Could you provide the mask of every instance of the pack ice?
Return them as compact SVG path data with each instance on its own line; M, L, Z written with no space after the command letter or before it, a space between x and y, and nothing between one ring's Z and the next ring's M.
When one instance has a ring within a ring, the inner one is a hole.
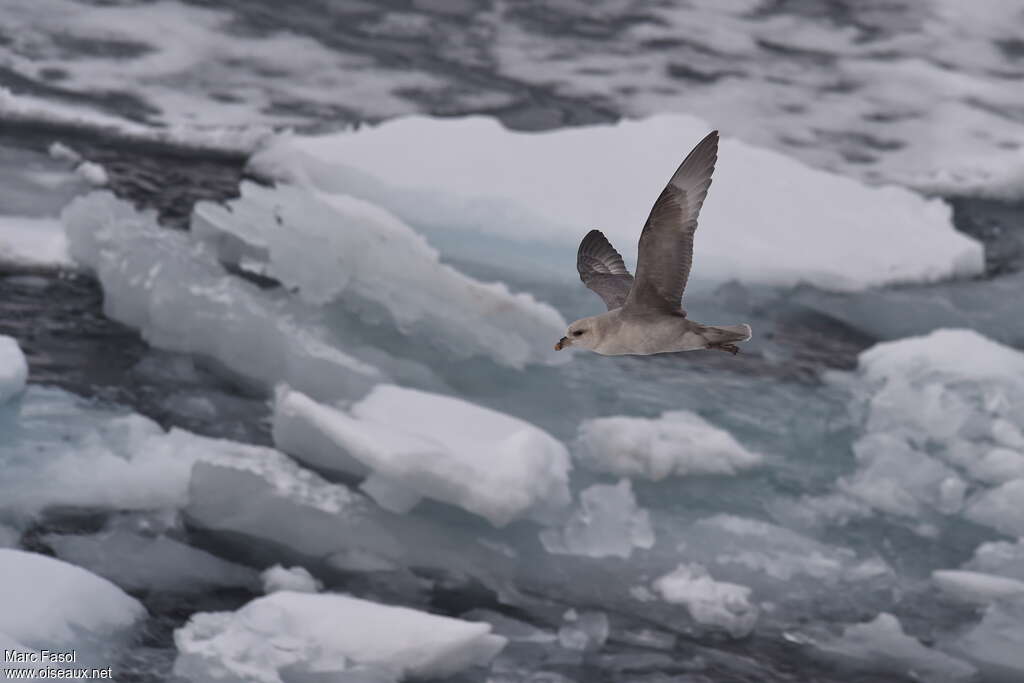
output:
M535 245L525 255L531 268L569 262L581 236L590 228L601 228L628 259L652 203L687 151L712 128L707 122L686 115L657 115L646 119L538 133L511 132L490 118L437 119L413 116L323 137L284 136L273 139L249 163L255 172L329 193L347 193L385 207L409 224L462 253L474 242L482 246L472 255L496 259L504 266L524 249L509 245ZM812 169L784 155L727 138L722 141L713 187L702 210L694 273L696 282L713 283L731 280L784 286L804 282L828 289L855 290L896 282L927 281L982 272L982 245L953 229L949 206L898 187L870 187L852 179Z
M490 624L469 622L402 607L385 605L338 594L314 594L302 592L280 591L252 601L237 612L197 613L174 635L179 652L174 671L194 682L279 683L296 680L391 681L448 677L466 668L486 664L506 645L506 638L492 634Z
M346 412L318 403L299 393L283 389L278 395L274 416L274 438L277 446L320 470L362 475L372 473L362 486L381 506L404 513L423 496L449 503L481 516L498 527L526 514L542 520L569 503L568 474L570 468L568 452L560 442L542 430L522 420L456 398L389 385L379 385Z

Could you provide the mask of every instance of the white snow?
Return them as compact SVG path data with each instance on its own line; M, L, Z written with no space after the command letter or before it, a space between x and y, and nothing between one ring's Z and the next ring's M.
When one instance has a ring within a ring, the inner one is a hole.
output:
M11 549L0 549L0 603L4 608L0 612L0 632L29 647L40 649L81 648L83 656L90 647L122 638L147 613L142 605L108 581L74 565L43 555Z
M37 267L70 267L75 266L69 253L67 241L60 221L52 218L13 216L0 216L0 263Z
M638 507L629 479L621 479L616 485L594 484L579 493L579 505L562 527L545 529L539 535L542 544L549 553L575 555L598 558L611 556L629 558L635 548L648 549L653 547L655 539L648 511Z
M375 474L366 490L387 508L395 487L417 495L449 503L483 517L498 527L526 514L543 519L571 502L568 488L569 456L564 446L546 432L522 420L456 398L390 385L379 385L346 412L316 402L301 393L284 390L278 393L274 419L274 444L317 467L338 471L350 470L353 460L362 465L351 473L362 474L368 469ZM400 508L408 508L410 501L404 501Z
M621 476L635 476L657 481L673 475L704 474L732 474L759 464L762 459L760 454L750 452L728 432L713 425L695 413L688 411L670 411L654 419L620 416L584 420L579 429L579 437L574 456L589 469Z
M0 335L0 405L23 391L28 377L28 367L26 359L16 340L4 335Z
M316 676L320 680L338 676L357 667L399 680L407 678L445 678L471 666L487 664L506 645L506 638L492 634L490 625L433 615L408 608L384 605L343 595L299 593L284 591L256 599L236 612L198 613L174 633L179 655L173 671L197 683L212 682L279 683Z
M264 570L260 575L265 593L271 593L281 591L287 591L307 593L316 593L322 589L322 583L310 574L308 570L300 566L286 568L278 564Z
M846 659L851 659L872 670L885 670L904 675L913 674L917 677L930 682L967 681L975 675L976 669L966 662L934 649L924 646L916 639L906 634L896 616L882 612L871 622L850 625L845 628L842 636L831 641L817 644L818 648L828 654Z
M1024 581L980 572L961 570L937 570L932 572L932 582L945 593L960 600L973 603L986 604L999 599L1018 597L1024 597Z
M752 631L758 617L758 608L750 603L750 587L715 580L701 564L680 564L675 570L655 580L651 586L667 602L685 605L692 619L700 624L722 628L735 638L743 637Z
M54 550L59 558L84 568L109 580L124 590L136 593L147 591L164 593L195 594L222 588L238 588L254 590L259 583L255 570L232 563L167 536L149 537L119 528L92 535L49 534L43 537L44 542Z
M684 156L713 126L692 116L664 114L645 119L535 133L512 132L488 118L437 119L415 116L327 136L276 138L250 160L253 171L330 192L345 192L385 207L416 228L482 233L501 242L534 242L572 252L587 229L601 228L630 260L639 231L656 196ZM982 272L982 245L954 230L948 205L897 187L869 187L851 179L812 169L789 157L726 137L722 142L714 184L702 211L693 281L711 284L732 280L784 286L805 282L829 289L854 290L895 282L927 281Z

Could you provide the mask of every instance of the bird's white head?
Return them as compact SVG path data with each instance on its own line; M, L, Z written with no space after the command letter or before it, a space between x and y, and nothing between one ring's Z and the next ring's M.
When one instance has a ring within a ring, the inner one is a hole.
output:
M599 334L598 329L599 325L598 316L594 316L575 321L569 325L566 335L559 340L555 346L555 350L561 350L570 346L576 346L592 350L599 342Z

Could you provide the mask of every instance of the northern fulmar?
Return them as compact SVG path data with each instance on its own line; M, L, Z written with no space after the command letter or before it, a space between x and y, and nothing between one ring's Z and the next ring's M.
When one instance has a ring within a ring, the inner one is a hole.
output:
M556 351L571 346L579 346L603 355L645 355L703 349L718 349L735 354L740 350L735 343L750 340L752 330L748 324L721 326L704 325L688 319L680 301L691 269L694 237L699 213L707 193L717 158L718 132L713 131L697 144L677 169L653 206L639 238L636 278L630 274L621 257L600 230L591 230L580 243L576 264L582 282L603 299L608 312L574 321L555 346Z

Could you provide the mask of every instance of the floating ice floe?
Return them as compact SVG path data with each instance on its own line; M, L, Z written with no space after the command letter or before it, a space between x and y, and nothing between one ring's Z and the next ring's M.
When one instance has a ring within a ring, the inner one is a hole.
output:
M22 392L25 386L28 374L28 366L25 357L16 340L8 336L0 335L0 404Z
M396 681L408 678L442 678L476 665L486 665L506 645L506 638L492 634L490 624L468 622L401 607L384 605L343 595L302 593L283 591L256 599L236 612L198 613L174 633L179 654L173 671L195 683L279 683L296 680L345 680L345 673L364 674L370 680Z
M516 368L532 362L558 362L549 340L564 332L564 322L554 310L525 295L512 295L501 285L483 285L442 264L415 233L374 207L317 200L310 192L291 188L279 192L251 190L254 198L242 198L234 206L237 215L220 212L218 227L197 228L192 236L158 227L153 213L141 213L103 191L73 201L61 215L74 256L95 272L104 288L104 310L109 316L138 329L153 346L211 357L238 375L269 388L282 381L317 398L359 397L375 384L390 378L422 385L439 382L427 364L479 357ZM220 259L244 270L242 262L220 253L225 247L210 236L212 232L235 239L225 226L261 226L269 222L279 234L272 238L281 245L282 271L305 280L295 295L283 287L264 289L227 271ZM363 268L362 247L374 250L376 266ZM393 279L376 280L370 273L380 265ZM313 267L308 262L311 254L325 259ZM217 213L209 206L203 216Z
M859 355L858 385L866 394L864 434L853 446L858 469L838 479L838 495L805 500L805 508L817 510L826 516L860 516L876 510L909 521L924 533L934 533L934 522L945 515L958 515L1013 535L1024 534L1024 515L1019 504L1024 489L1024 436L1019 425L1024 425L1024 353L990 340L973 331L953 329L876 345Z
M976 672L975 667L960 659L923 645L915 638L906 634L897 618L889 613L880 613L873 621L847 626L842 636L829 642L817 643L816 647L825 653L876 671L886 670L901 675L911 674L923 680L938 683L970 681Z
M987 542L982 544L976 549L972 558L968 563L964 565L964 569L994 574L1019 580L1024 582L1024 537L1014 542L1003 541Z
M703 474L730 474L758 465L762 459L760 454L749 452L728 432L714 426L695 413L688 411L671 411L655 419L620 416L591 419L582 423L579 430L578 448L573 453L581 463L590 469L622 476L637 476L656 481L672 475Z
M255 591L259 583L256 572L250 568L226 561L211 554L166 536L149 537L122 529L115 529L92 535L48 534L42 540L55 551L58 557L90 571L109 580L124 590L135 593L150 592L185 594L196 594L223 588L238 588Z
M563 622L557 634L558 640L562 647L569 650L583 651L599 649L607 640L609 633L609 623L607 615L602 612L589 611L580 613L573 609L569 609L563 616Z
M71 267L75 264L70 257L67 240L62 226L59 220L52 218L13 216L0 216L0 263L11 265L54 268L59 267Z
M146 615L146 610L139 602L108 581L78 567L44 555L12 549L0 549L0 605L0 633L27 647L54 651L74 649L92 664L99 665L108 649L126 638L135 624Z
M751 633L757 620L759 611L749 600L751 589L737 584L715 580L701 564L681 564L673 571L655 580L651 586L667 602L684 605L693 620L702 625L722 628L737 639Z
M439 119L412 117L319 137L283 136L272 140L249 161L254 172L334 193L347 193L387 208L414 227L439 237L456 232L488 238L491 252L511 259L511 250L496 247L501 243L524 243L554 247L567 259L586 230L600 227L628 258L651 205L684 153L713 127L698 118L681 115L659 115L646 119L536 133L514 132L487 118ZM852 179L810 168L791 158L726 137L722 142L712 191L702 210L695 275L704 284L732 280L784 286L805 282L827 289L854 290L897 282L928 281L983 272L983 246L953 229L949 206L898 187L870 187ZM534 261L553 263L553 258L533 248Z
M422 496L455 505L485 518L498 527L526 514L543 520L571 502L568 488L569 456L564 446L544 431L520 419L455 398L391 385L379 385L346 412L321 404L297 392L280 390L274 413L274 444L318 469L360 475L372 473L363 488L383 506L401 512L408 510Z
M322 589L322 584L303 567L294 567L286 568L278 564L263 571L260 575L265 593L271 593L281 591L287 591L309 593L316 593Z
M653 547L655 539L648 512L638 507L629 479L623 479L614 485L596 484L580 492L579 505L562 527L541 530L539 537L544 547L549 553L576 555L597 558L613 556L624 558L629 558L635 548L648 549Z
M107 184L109 180L106 170L102 165L92 162L84 161L75 168L75 173L86 181L95 186L102 186Z

